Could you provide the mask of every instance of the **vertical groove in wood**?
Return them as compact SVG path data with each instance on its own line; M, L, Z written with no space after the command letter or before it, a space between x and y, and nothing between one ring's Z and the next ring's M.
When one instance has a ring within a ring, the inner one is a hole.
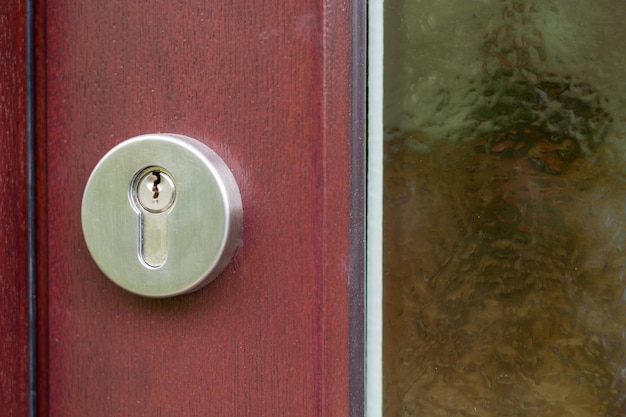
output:
M350 137L351 148L350 153L350 232L349 337L350 358L349 389L350 417L363 417L365 412L365 293L366 203L366 125L367 121L366 110L367 88L366 84L367 68L366 64L367 56L367 0L352 0L350 12L350 54L351 58L350 95Z
M0 408L3 414L13 416L26 416L28 412L27 396L28 390L28 356L27 339L28 323L27 300L27 239L26 222L27 214L26 181L25 89L25 6L22 0L9 0L0 3L0 127L0 209L3 224L0 234L0 250L2 262L0 262L0 352Z
M48 417L48 302L47 285L48 219L47 212L48 208L47 195L47 144L46 121L46 49L45 34L46 24L45 15L46 1L34 1L35 49L35 135L36 153L35 157L37 186L36 191L37 257L37 284L36 288L37 300L37 409L39 417Z

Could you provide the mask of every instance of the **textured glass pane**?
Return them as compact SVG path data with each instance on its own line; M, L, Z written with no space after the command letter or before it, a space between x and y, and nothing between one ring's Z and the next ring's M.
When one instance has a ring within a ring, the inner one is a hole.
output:
M511 1L483 0L385 0L384 122L385 130L384 191L384 263L383 397L385 417L529 416L592 417L626 416L626 104L626 2L613 0Z

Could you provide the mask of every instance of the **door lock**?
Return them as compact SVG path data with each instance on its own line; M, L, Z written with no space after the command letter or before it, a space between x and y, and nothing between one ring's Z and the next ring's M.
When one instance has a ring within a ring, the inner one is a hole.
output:
M95 167L85 187L82 204L82 227L87 246L96 264L116 284L131 292L148 297L169 297L194 291L208 284L227 266L241 242L242 222L243 218L241 196L233 175L221 158L206 145L187 136L168 134L151 134L128 139L110 150Z

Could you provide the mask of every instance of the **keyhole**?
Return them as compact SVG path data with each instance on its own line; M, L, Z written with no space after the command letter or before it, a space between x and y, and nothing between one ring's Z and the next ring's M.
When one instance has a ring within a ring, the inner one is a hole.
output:
M161 180L161 173L158 171L153 171L152 174L155 178L153 184L152 190L153 194L153 200L157 200L159 196L159 189L158 185L160 184Z
M139 172L134 178L131 184L132 200L133 205L138 209L138 254L141 261L149 268L159 268L166 262L168 250L168 212L172 209L176 194L175 185L171 175L167 172L155 166Z
M135 201L139 203L140 207L150 212L154 213L167 211L173 204L175 197L175 186L172 177L165 171L152 167L138 174L135 178L133 188Z

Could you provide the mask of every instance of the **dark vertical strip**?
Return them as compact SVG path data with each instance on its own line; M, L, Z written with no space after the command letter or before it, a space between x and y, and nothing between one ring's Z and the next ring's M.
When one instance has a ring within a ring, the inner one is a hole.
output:
M35 78L34 5L34 0L26 0L26 129L27 151L27 194L28 272L27 276L28 284L28 376L29 393L28 397L29 405L29 417L37 417L37 348L36 291L36 214L35 181Z
M366 187L366 83L366 59L367 53L366 36L367 28L365 0L353 0L351 6L351 137L351 171L350 178L351 202L350 288L350 417L362 417L365 413L365 252L365 231L366 211L365 207Z

